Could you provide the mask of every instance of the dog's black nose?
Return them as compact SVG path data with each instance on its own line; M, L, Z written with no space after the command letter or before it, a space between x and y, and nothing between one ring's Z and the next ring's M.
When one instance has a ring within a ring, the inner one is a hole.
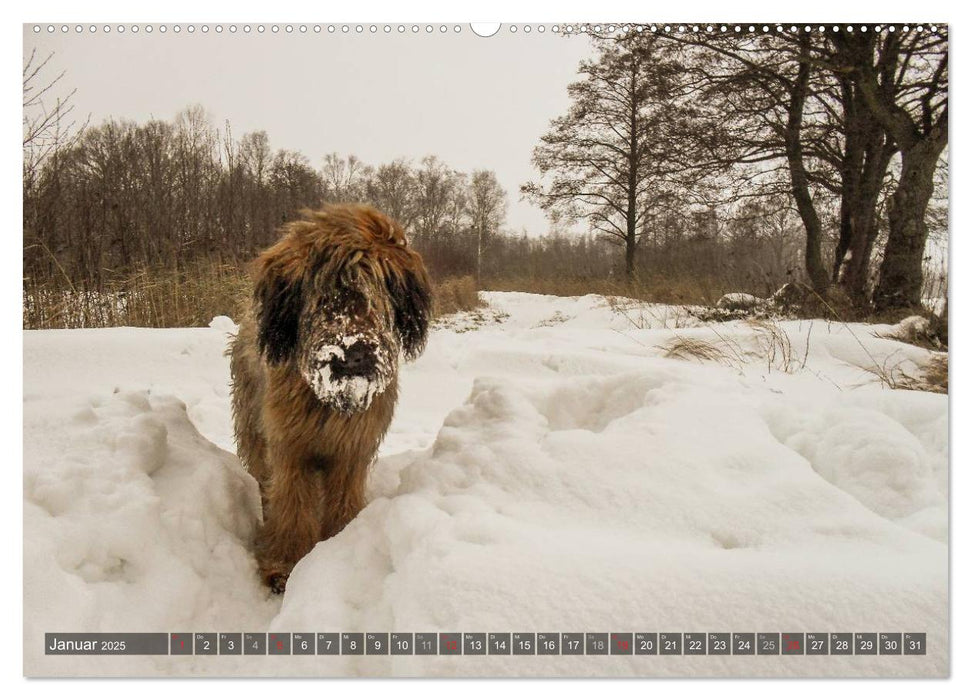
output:
M330 363L332 377L336 378L352 376L368 376L372 374L376 365L376 355L370 346L362 342L358 342L345 349L343 359L335 357Z

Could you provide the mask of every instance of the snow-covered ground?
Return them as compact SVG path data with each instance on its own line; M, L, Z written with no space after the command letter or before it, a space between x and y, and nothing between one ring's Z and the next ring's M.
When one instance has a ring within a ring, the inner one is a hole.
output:
M940 676L948 674L947 396L886 388L896 377L917 375L930 353L883 337L892 327L809 322L702 324L679 308L511 293L490 293L488 309L448 320L433 331L425 355L403 369L401 403L372 475L369 506L339 536L320 544L295 568L284 597L270 596L258 583L248 546L258 522L258 491L233 454L225 345L233 323L217 318L210 329L37 331L24 333L25 672L30 675L184 675L669 676ZM738 656L50 657L41 653L44 631L677 632L927 632L927 656Z

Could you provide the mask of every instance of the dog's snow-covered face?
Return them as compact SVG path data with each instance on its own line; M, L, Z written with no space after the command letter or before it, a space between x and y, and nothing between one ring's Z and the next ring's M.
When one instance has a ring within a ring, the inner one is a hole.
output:
M399 355L412 360L422 352L426 340L430 310L429 284L420 256L408 247L399 226L373 209L359 207L344 209L337 207L291 226L285 238L258 258L256 294L259 348L269 364L295 368L323 405L345 414L365 412L396 378Z
M373 310L369 313L362 295L358 292L345 291L335 300L322 301L315 312L304 314L300 346L297 353L297 364L299 371L321 402L343 413L355 413L367 410L375 396L384 392L396 374L401 345L400 337L395 331L392 318L384 318Z
M343 413L356 413L366 411L375 397L386 390L396 371L397 357L390 357L382 345L366 334L344 335L333 344L324 344L305 354L300 365L301 373L320 401Z

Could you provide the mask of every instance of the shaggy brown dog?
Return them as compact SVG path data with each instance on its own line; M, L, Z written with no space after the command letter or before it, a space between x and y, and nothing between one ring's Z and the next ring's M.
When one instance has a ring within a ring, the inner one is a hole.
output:
M239 456L261 487L264 522L257 543L257 557L264 582L276 592L283 592L290 570L317 542L337 534L363 507L367 473L393 415L397 394L399 353L412 360L425 348L430 310L429 282L421 257L408 245L401 227L377 210L364 205L332 205L285 226L281 240L263 252L254 263L254 302L230 348L234 420Z

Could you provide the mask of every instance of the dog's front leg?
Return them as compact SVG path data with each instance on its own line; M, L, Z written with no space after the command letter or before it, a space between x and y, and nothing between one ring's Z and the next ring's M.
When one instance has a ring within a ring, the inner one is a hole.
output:
M285 591L287 578L295 564L312 549L320 537L320 509L322 497L322 480L320 471L309 457L290 446L271 446L269 474L266 483L264 523L257 540L256 553L262 579L276 594Z
M320 527L323 540L335 536L360 513L366 503L364 496L369 468L374 456L368 451L362 450L358 452L352 451L348 454L337 453L333 458L329 467L323 474L323 507Z

